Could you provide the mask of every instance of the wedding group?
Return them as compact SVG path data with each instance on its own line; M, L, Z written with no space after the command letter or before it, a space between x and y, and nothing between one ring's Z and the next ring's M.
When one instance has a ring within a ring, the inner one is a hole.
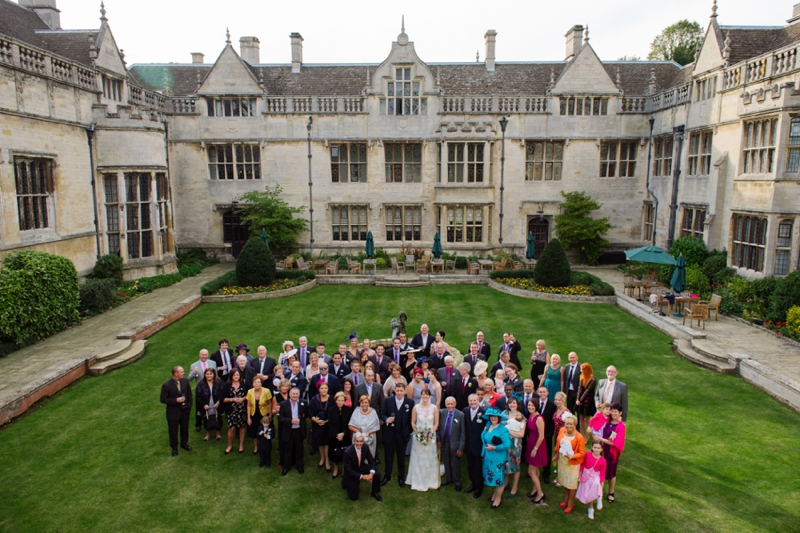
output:
M165 404L171 453L178 456L178 446L189 452L189 417L194 410L196 432L205 431L204 440L222 440L223 426L228 426L226 455L231 453L238 438L238 453L245 453L248 436L252 441L252 454L259 456L259 467L271 467L274 440L281 474L287 476L293 466L300 475L305 469L304 448L308 440L311 455L319 454L318 468L325 468L333 480L342 475L341 485L350 499L357 501L363 481L376 501L382 501L381 487L391 482L396 467L397 485L419 491L435 490L450 485L480 500L486 490L491 509L500 508L504 497L517 498L524 463L532 488L526 495L535 506L549 505L542 485L552 484L565 492L560 505L566 515L574 511L576 499L587 507L588 518L593 519L595 508L602 509L605 485L607 502L615 502L616 471L626 438L627 385L617 379L617 368L608 366L605 379L596 379L591 363L580 363L576 352L569 353L563 366L559 355L547 352L545 340L539 340L529 359L529 377L522 378L521 346L512 333L505 333L495 359L483 333L479 331L458 365L441 330L433 334L425 323L410 341L402 330L388 343L376 343L350 332L332 355L326 354L326 343L310 344L306 337L284 342L278 359L270 357L262 344L253 357L245 343L238 344L234 354L223 337L213 355L203 348L187 373L178 365L161 389L161 402ZM462 460L466 457L468 486L462 485ZM384 474L378 470L382 453Z

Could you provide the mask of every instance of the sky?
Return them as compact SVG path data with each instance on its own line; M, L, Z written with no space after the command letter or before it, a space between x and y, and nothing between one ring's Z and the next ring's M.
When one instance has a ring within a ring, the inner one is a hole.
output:
M421 59L427 62L474 62L477 51L484 60L484 35L487 29L497 30L496 61L561 61L565 56L565 33L575 24L589 25L591 43L602 60L614 60L626 55L646 58L650 42L666 27L682 19L696 21L706 28L711 12L712 0L671 0L664 2L649 0L562 0L558 2L491 0L409 0L381 2L361 0L328 1L322 0L298 0L280 3L262 0L105 0L107 16L118 46L125 51L127 63L190 63L192 51L205 53L207 63L215 60L224 47L226 27L230 28L231 38L237 51L240 36L259 37L262 63L290 63L291 57L289 33L296 32L303 34L303 59L305 63L380 63L387 55L400 30L401 16L405 16L405 30ZM792 15L793 0L718 0L718 24L733 26L783 26ZM63 29L86 29L99 27L99 0L57 0Z

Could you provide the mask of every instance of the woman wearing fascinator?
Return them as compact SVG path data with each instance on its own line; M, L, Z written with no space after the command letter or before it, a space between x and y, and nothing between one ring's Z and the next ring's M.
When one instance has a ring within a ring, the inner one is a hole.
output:
M503 412L496 408L490 408L482 417L490 422L486 425L481 435L483 446L483 474L485 486L494 488L493 494L489 499L492 503L491 508L495 509L499 507L502 501L502 494L504 489L506 465L508 461L508 451L511 446L509 431L503 424L507 419Z

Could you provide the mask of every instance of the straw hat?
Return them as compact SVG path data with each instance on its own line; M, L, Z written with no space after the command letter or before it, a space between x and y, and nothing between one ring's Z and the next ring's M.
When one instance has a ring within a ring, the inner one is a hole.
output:
M474 376L478 376L482 374L488 370L488 364L486 361L480 360L475 364L474 372Z

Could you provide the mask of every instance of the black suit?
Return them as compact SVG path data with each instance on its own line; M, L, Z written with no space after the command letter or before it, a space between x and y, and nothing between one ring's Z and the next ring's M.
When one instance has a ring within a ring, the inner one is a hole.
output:
M274 373L274 369L276 365L276 362L274 358L266 356L263 363L263 371L262 368L261 360L257 357L248 361L248 366L250 370L251 377L250 381L252 384L252 379L255 375L260 374L267 376Z
M435 337L429 333L427 337L423 343L422 333L416 333L411 341L411 345L412 345L416 348L423 348L422 353L421 351L422 356L430 356L430 349L432 345L435 341Z
M477 362L481 360L482 354L477 354L477 356L473 356L471 353L467 352L463 359L463 362L469 363L471 367L470 370L470 376L474 378L474 370Z
M359 398L363 395L370 396L370 405L377 413L381 413L384 401L384 396L382 384L377 383L377 381L373 381L372 385L371 396L368 393L366 381L360 381L358 385L355 388L356 397Z
M341 388L340 380L334 375L330 374L330 365L329 368L329 372L326 380L328 384L329 388L329 395L334 396ZM322 375L317 373L316 375L312 377L310 384L310 389L309 396L312 396L318 394L318 383L320 382Z
M235 355L230 349L227 350L228 358L228 367L225 371L219 370L221 366L225 365L225 360L224 362L220 349L211 354L210 359L216 363L217 370L217 374L220 379L227 379L227 376L235 365Z
M338 378L341 383L345 376L351 372L350 367L342 361L337 370L333 362L329 364L329 374L334 375Z
M291 388L298 388L300 392L301 397L303 397L307 387L308 381L304 374L301 372L295 375L289 374L286 379L290 380Z
M504 367L502 363L499 361L492 366L490 370L490 373L487 377L494 379L498 370L503 370L504 372ZM503 379L505 380L505 376Z
M514 341L513 343L509 343L508 345L504 344L501 345L498 352L498 361L499 359L499 354L506 350L507 346L510 357L509 362L513 363L517 368L519 373L521 373L522 365L517 355L520 350L521 352L521 347L518 341Z
M445 368L445 363L444 358L452 355L448 352L444 352L440 358L437 353L428 357L430 364L430 368L438 370L438 369Z
M491 348L489 343L485 342L481 345L483 346L479 345L479 354L482 355L481 359L488 362L488 361L491 356Z
M380 378L381 383L385 383L390 375L388 368L389 363L392 362L392 358L385 353L384 353L379 363L377 355L370 357L370 361L372 361L375 366L375 372Z
M479 493L482 491L483 484L482 457L483 452L482 433L486 422L482 418L485 411L479 407L474 420L472 420L470 407L467 407L461 411L464 413L465 431L465 449L467 457L469 478L471 483Z
M167 380L162 386L160 396L160 402L166 405L166 417L168 424L168 429L170 445L175 450L178 446L178 431L180 427L180 443L182 447L188 445L189 427L189 418L193 401L191 388L187 378L180 379L180 390L175 380L171 379ZM186 400L182 403L178 403L177 399L183 396Z
M522 394L524 390L523 381L518 375L512 380L506 379L505 384L509 385L510 384L513 388L514 394Z
M571 364L563 367L562 391L567 394L567 398L566 407L573 413L575 413L575 403L577 399L577 394L579 389L581 372L579 362L573 368ZM572 385L572 390L570 390L570 385Z
M360 479L362 475L367 475L371 472L374 472L372 483L372 494L380 494L380 474L375 464L375 460L370 452L369 447L365 445L361 447L361 462L359 463L357 451L354 444L348 447L344 453L344 470L342 484L347 491L349 498L354 501L358 499L360 490Z
M556 409L555 403L551 401L547 401L543 409L541 406L541 402L537 402L537 409L544 419L545 434L544 439L546 445L548 458L552 457L552 450L555 426L553 419ZM543 476L545 480L549 480L551 471L551 463L549 460L547 464L543 469Z
M299 470L303 470L303 442L307 434L306 422L308 415L308 405L306 401L301 399L297 400L297 408L299 421L299 428L292 428L292 399L281 402L278 414L280 428L280 438L285 446L285 457L282 458L282 465L284 469L288 469L294 463Z
M385 400L381 413L381 419L384 423L384 442L385 448L386 478L391 478L395 453L397 453L398 476L401 480L405 479L405 467L406 449L412 432L411 421L411 413L415 402L408 397L404 397L400 410L397 409L397 402L395 397L390 397ZM394 421L390 424L385 421L394 416Z
M468 404L468 399L470 395L476 393L478 387L477 380L472 377L468 378L466 386L464 386L463 378L458 374L452 378L448 386L448 393L456 399L456 408L459 410L463 410Z

